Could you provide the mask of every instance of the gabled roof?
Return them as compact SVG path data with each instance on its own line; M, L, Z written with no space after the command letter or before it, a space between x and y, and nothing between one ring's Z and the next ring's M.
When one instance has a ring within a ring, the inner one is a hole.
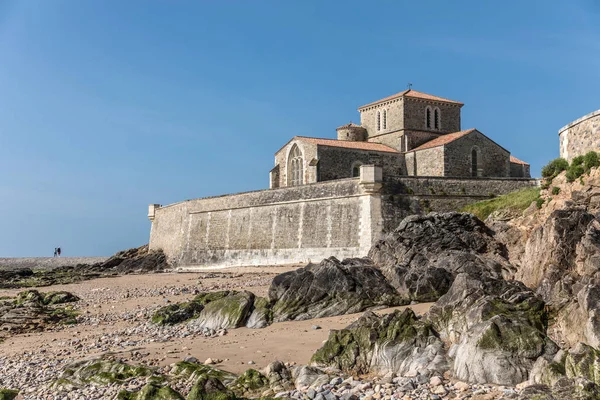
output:
M519 159L511 155L510 158L510 162L512 163L526 165L530 165L530 164Z
M309 137L295 136L296 139L319 145L334 147L373 151L383 152L398 153L400 152L393 148L383 144L378 143L366 142L345 141L341 140L332 139L314 138Z
M287 146L291 141L296 140L324 146L352 149L370 151L393 153L400 153L399 151L391 147L379 143L363 142L345 141L333 139L316 138L299 136L295 136L279 150L277 153Z
M428 94L410 89L401 92L393 95L362 106L358 108L358 110L381 103L387 101L402 97L408 97L443 102L455 104L460 105L464 105L463 103L456 101Z
M462 131L448 134L442 135L410 151L416 151L423 150L445 145L454 141L477 130L475 129L471 129Z

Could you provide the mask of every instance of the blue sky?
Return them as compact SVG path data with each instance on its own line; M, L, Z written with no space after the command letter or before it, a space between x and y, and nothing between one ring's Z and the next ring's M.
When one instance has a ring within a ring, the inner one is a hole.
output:
M359 119L356 107L405 89L410 81L414 89L464 102L462 128L475 127L531 164L535 175L546 162L558 155L558 129L572 120L600 108L600 27L600 3L594 0L548 1L303 1L44 1L0 1L0 256L45 256L61 245L65 255L109 255L119 250L147 243L150 224L146 217L148 203L166 204L192 198L266 188L274 154L292 135L335 137L335 127Z

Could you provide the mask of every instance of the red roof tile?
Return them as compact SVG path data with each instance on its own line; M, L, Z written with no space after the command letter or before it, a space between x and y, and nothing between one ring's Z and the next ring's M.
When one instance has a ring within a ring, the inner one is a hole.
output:
M461 105L463 105L463 103L457 101L451 100L444 98L409 89L404 91L382 99L376 101L365 105L358 108L359 110L366 107L378 104L379 103L402 97L409 97L435 101L450 103Z
M379 143L346 141L331 139L314 138L308 137L296 136L295 139L319 145L334 147L338 147L345 148L362 150L384 152L395 153L399 153L399 151L391 147Z
M523 161L511 155L510 158L510 162L512 163L525 165L529 165L529 163Z
M423 150L445 145L453 141L473 132L477 129L470 129L463 131L442 135L410 151L416 151Z

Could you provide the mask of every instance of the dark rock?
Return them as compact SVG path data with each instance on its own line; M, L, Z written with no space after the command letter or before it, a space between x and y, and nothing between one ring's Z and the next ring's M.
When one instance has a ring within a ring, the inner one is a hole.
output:
M277 322L289 320L300 320L358 312L378 306L396 306L404 303L393 287L386 280L380 271L367 259L348 259L341 262L333 257L322 261L319 265L313 265L279 275L274 278L269 291L269 298L273 304L273 320Z
M456 275L463 273L481 276L501 277L503 273L508 275L513 269L506 258L506 249L493 238L493 232L482 222L471 214L459 213L431 213L425 216L420 215L410 216L404 219L395 231L375 244L369 252L369 256L398 291L407 299L419 301L434 301L448 291Z

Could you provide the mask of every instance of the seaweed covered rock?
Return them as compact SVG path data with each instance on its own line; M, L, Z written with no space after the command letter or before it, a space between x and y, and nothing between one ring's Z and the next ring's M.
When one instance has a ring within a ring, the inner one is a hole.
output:
M471 214L452 212L454 213L431 213L427 215L416 215L405 218L395 230L382 240L376 242L369 252L369 256L404 298L420 302L436 300L448 291L455 277L462 272L478 276L500 277L511 272L513 268L506 258L505 248L494 239L492 231L482 222Z
M302 366L298 366L293 368L291 372L292 378L294 382L295 387L303 389L314 388L321 386L330 382L331 377L319 368L304 365Z
M0 390L0 400L14 400L20 392L17 390L7 389L3 388L1 389Z
M195 325L212 329L227 329L245 326L256 309L254 293L246 291L220 291L214 292L201 293L188 302L173 304L160 308L152 315L152 323L171 325L187 321ZM252 321L252 327L264 327L266 323L270 321L266 302L259 301L258 310Z
M48 325L64 323L75 323L76 312L70 307L59 307L55 305L79 300L79 298L72 294L67 292L59 292L41 293L36 290L30 290L19 293L15 298L4 299L0 300L0 338L7 335L27 332L44 330Z
M236 398L235 394L230 390L226 388L220 380L214 377L206 376L201 376L196 382L188 395L186 400L235 400Z
M118 400L184 400L183 396L168 386L163 386L152 382L145 385L143 388L136 392L131 392L124 390L120 392L117 397Z
M544 302L530 289L518 281L508 281L483 277L479 278L469 274L464 273L457 276L448 292L432 305L427 315L427 319L431 322L442 338L453 343L460 342L462 335L470 330L476 325L496 315L503 315L511 318L525 321L541 332L545 332L548 318Z
M400 375L419 373L423 375L442 374L448 369L443 344L429 323L418 318L411 309L407 309L380 316L368 311L356 321L344 329L331 331L328 339L322 347L313 355L311 362L318 366L331 367L356 374L373 373L383 374L392 373Z
M260 297L255 297L252 311L246 323L246 327L251 328L263 328L271 324L273 320L272 306L268 299Z
M218 379L221 382L226 385L230 384L237 378L234 374L211 367L207 365L186 361L182 361L174 364L170 372L170 375L179 379L192 383L194 383L202 377L210 377Z
M258 371L252 369L248 369L233 382L229 387L236 395L247 397L256 397L266 390L266 388L269 388L269 379Z
M98 385L109 385L115 383L121 383L131 378L143 376L148 377L155 373L152 369L142 366L133 366L122 362L99 358L100 359L83 360L67 365L60 377L52 386L57 390L68 390L85 386L92 383Z
M18 293L16 300L18 304L28 303L29 302L36 303L40 305L48 305L63 304L67 303L76 302L80 300L80 298L73 294L69 292L63 291L56 291L52 292L42 293L36 290L27 290L22 292Z
M556 353L557 347L547 338L545 334L523 320L515 319L510 319L502 315L497 315L477 325L463 335L461 342L451 350L450 356L454 356L453 372L457 379L474 383L491 383L503 385L515 385L529 379L529 373L537 359L547 351L551 354Z
M269 298L273 305L273 320L277 322L291 320L304 320L314 318L354 313L378 306L394 306L405 304L396 291L386 280L382 273L367 259L348 259L341 262L332 257L316 265L312 265L278 275L274 278L269 291Z
M435 303L426 316L443 338L454 344L450 353L454 357L453 372L458 379L474 383L492 383L508 385L517 384L529 379L529 372L538 358L543 355L552 356L557 352L558 348L546 335L547 322L548 318L543 301L521 283L486 277L477 278L468 274L461 274L456 277L450 290Z
M221 298L205 303L204 308L199 312L198 317L191 321L192 324L200 327L214 329L228 329L241 327L245 325L251 313L255 296L253 293L246 291L237 292L231 291Z
M263 372L266 377L267 377L269 385L274 394L284 391L288 391L294 389L294 385L292 381L292 375L283 362L279 361L274 361L265 368Z
M150 251L147 245L118 252L107 260L103 262L91 265L87 269L104 273L111 272L122 274L137 273L160 272L170 269L166 256L161 250Z

